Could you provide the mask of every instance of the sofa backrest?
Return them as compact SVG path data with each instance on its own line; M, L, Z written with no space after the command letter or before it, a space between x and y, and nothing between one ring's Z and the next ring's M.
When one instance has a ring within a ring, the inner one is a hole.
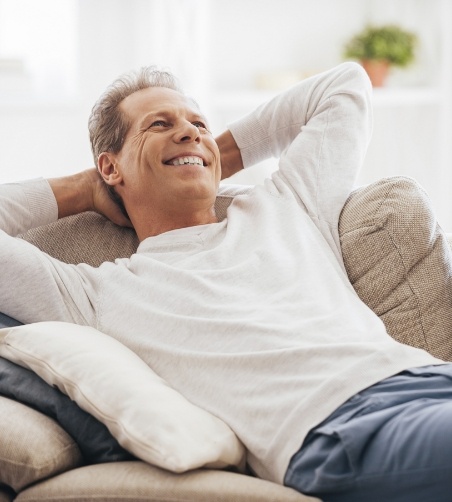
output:
M437 357L446 360L452 360L452 259L451 247L446 235L438 224L429 198L417 182L408 177L393 177L380 180L356 191L350 196L342 211L339 226L342 253L349 278L359 296L383 321L389 334L400 342L426 350Z
M131 256L136 250L139 243L135 231L129 228L117 226L99 214L92 212L87 212L67 217L50 224L30 230L19 237L24 239L38 247L48 254L64 262L73 264L86 263L93 266L97 266L106 261L113 261L117 258L123 258ZM247 193L252 189L252 185L225 185L220 187L216 200L215 207L217 217L220 222L226 217L227 209L235 196Z
M384 321L389 334L399 341L428 351L437 357L452 361L452 236L447 237L437 223L429 199L421 187L413 179L402 177L393 177L380 180L353 192L344 206L340 219L339 228L344 263L351 282L360 298ZM49 225L32 230L21 236L47 253L67 263L86 263L96 266L103 262L129 256L135 252L138 244L137 236L132 229L118 227L96 213L85 213L63 219ZM224 185L219 191L215 207L220 222L225 216L227 208L235 196L250 192L252 186Z

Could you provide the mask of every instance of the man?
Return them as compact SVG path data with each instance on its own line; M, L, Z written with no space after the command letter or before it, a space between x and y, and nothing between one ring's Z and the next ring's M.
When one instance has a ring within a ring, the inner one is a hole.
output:
M436 451L450 427L452 410L440 414L422 400L426 396L450 398L451 367L420 350L399 344L387 335L383 324L358 298L348 280L342 263L337 226L339 215L364 158L371 131L371 89L364 71L357 64L347 63L298 84L234 124L214 142L205 119L194 102L183 94L169 75L147 71L117 80L96 103L90 121L91 141L101 180L94 169L61 179L34 181L2 188L0 247L2 270L1 305L4 312L25 322L58 320L90 325L116 338L141 356L153 369L192 402L223 419L248 449L248 462L257 475L333 501L428 500L450 500L450 469ZM135 255L99 267L63 265L32 247L8 236L67 215L94 209L122 225L133 225L141 242ZM225 221L217 223L213 207L220 177L229 175L270 156L279 157L279 170L261 187L234 199ZM412 430L402 420L416 415L420 408L429 410ZM433 419L436 437L424 440L423 422L431 432ZM385 449L392 449L388 462Z

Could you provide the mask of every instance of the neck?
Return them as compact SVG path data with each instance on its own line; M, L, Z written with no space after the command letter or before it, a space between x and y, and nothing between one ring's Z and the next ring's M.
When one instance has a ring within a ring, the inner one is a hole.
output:
M187 211L185 207L185 211L158 212L154 211L150 213L138 210L137 214L129 215L140 242L149 237L156 236L169 231L183 228L213 223L218 222L213 205L210 209L194 211Z

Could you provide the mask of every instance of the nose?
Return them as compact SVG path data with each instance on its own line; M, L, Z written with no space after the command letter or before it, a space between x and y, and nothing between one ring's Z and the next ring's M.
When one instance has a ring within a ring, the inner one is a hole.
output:
M180 143L189 142L200 142L200 133L199 128L195 126L195 125L188 121L184 121L177 129L175 133L175 141Z

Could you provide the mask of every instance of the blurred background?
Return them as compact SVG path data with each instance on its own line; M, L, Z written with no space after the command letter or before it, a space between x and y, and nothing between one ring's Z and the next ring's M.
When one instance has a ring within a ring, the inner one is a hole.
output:
M228 124L298 80L327 69L349 58L344 53L347 42L367 26L395 25L416 35L415 61L405 67L391 67L384 86L374 88L374 135L357 184L366 184L385 176L404 175L416 178L429 194L443 228L452 232L452 0L0 0L0 183L41 176L50 177L78 171L93 165L86 126L92 104L109 83L120 74L143 65L158 64L169 68L178 75L187 91L196 98L210 119L214 134L219 134ZM276 167L276 160L271 160L227 181L238 183L258 183Z

